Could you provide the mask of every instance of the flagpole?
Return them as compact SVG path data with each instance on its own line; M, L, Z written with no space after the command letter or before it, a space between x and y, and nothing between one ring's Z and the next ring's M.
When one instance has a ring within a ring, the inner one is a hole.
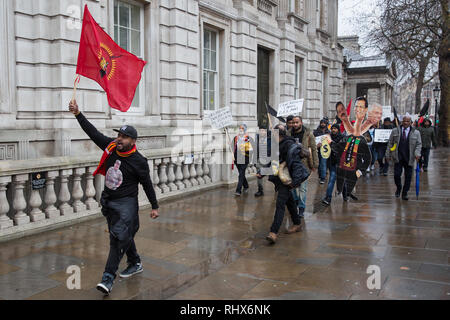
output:
M229 134L226 126L225 128L226 134L228 142L229 147L232 155L233 163L235 162L234 153L231 147L231 140L229 136Z
M77 76L74 81L74 86L73 91L72 98L71 102L73 103L74 102L76 98L76 92L78 83L79 85L80 79L80 75L77 75Z

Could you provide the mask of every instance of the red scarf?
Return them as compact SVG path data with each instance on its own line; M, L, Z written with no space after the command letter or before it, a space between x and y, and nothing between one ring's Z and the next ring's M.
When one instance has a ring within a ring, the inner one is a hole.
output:
M127 157L137 151L136 146L135 144L132 149L126 152L121 152L117 151L116 149L117 145L115 141L112 141L106 148L103 153L98 166L96 170L95 170L93 174L94 176L97 174L101 174L105 176L106 172L106 161L113 151L114 151L115 149L117 154L121 157Z

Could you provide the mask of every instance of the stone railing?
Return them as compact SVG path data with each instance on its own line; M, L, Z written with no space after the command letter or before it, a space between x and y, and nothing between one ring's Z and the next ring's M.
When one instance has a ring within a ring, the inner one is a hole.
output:
M0 162L0 240L11 239L75 223L83 220L101 216L99 201L104 183L104 177L100 175L94 177L93 173L98 163L99 155L83 157L58 157L45 159L10 161ZM153 185L159 201L172 197L185 195L191 192L227 185L236 181L236 174L224 175L222 166L230 166L221 164L225 154L224 150L217 149L194 151L187 153L180 152L174 155L171 148L140 152L147 158ZM44 188L34 190L31 186L32 174L40 173L40 179L46 179ZM139 206L144 207L149 205L147 198L140 185ZM255 166L251 165L247 169L249 173L256 172Z

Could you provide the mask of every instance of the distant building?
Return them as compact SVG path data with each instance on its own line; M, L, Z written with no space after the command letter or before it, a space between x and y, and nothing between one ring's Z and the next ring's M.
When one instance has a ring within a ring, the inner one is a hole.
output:
M346 104L351 98L354 99L359 96L366 96L368 100L369 104L376 102L382 105L392 105L392 98L395 78L397 77L394 62L383 55L365 57L360 54L359 36L347 36L345 37L338 37L338 41L344 48L343 52L344 56L344 99Z

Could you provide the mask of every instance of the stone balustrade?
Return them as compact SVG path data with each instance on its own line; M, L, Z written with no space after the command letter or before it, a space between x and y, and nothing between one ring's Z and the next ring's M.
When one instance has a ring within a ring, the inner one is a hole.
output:
M101 216L100 206L99 202L104 183L104 177L99 175L94 177L93 173L98 163L99 154L85 157L61 157L33 160L6 161L0 162L0 240L10 239L71 224L88 219ZM172 196L177 196L207 188L212 188L236 182L237 172L228 171L228 178L224 176L223 165L228 170L230 166L217 161L217 155L221 160L226 151L218 149L195 151L185 154L171 154L172 150L168 148L141 152L147 158L151 177L159 201ZM33 173L40 173L45 180L45 186L40 189L33 189L31 183ZM140 185L139 198L140 207L149 205L147 198ZM252 173L256 172L255 165L250 165L247 172Z

